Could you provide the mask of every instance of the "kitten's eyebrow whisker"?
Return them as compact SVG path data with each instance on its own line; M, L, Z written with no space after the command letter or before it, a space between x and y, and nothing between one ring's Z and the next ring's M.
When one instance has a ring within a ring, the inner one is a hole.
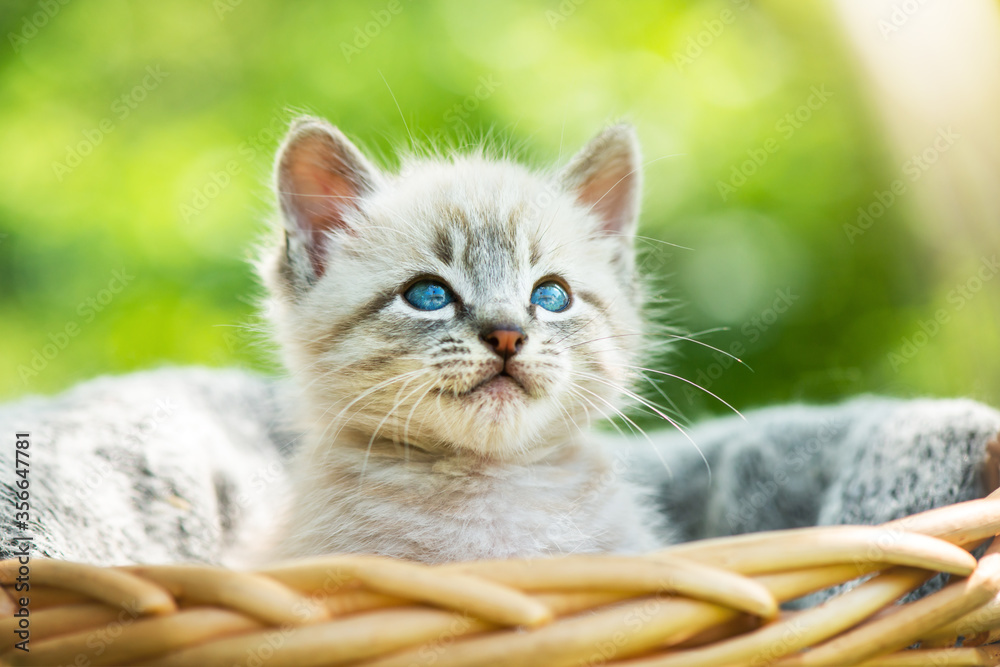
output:
M616 237L628 239L634 239L649 243L657 243L679 249L689 250L693 251L695 249L689 247L670 242L652 237L614 231L600 231L591 233L573 240L572 242L591 240L595 240L608 237Z

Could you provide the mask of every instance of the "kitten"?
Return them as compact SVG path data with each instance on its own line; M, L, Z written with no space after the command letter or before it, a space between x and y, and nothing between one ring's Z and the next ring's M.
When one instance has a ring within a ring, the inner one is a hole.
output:
M606 129L560 169L542 173L480 154L442 158L410 158L396 175L375 168L335 127L308 117L294 124L277 160L276 182L283 232L258 268L270 292L269 314L294 387L290 393L275 381L233 370L165 369L90 381L51 399L29 398L0 407L0 433L31 432L31 511L26 528L15 524L14 444L0 446L0 560L17 551L9 537L31 534L34 554L104 564L196 560L236 566L277 558L336 552L373 552L431 562L589 552L641 552L680 539L819 524L877 523L990 492L998 476L997 460L983 465L987 446L1000 431L1000 413L973 401L858 398L834 407L780 406L693 426L688 441L674 431L631 440L589 430L590 422L623 408L646 332L632 246L640 197L640 158L633 131L622 124Z
M280 554L290 556L336 552L373 552L426 561L537 556L572 552L645 551L661 545L660 523L639 488L624 480L611 453L582 426L619 408L637 356L643 325L632 248L640 197L640 157L632 129L622 124L606 129L556 173L536 173L514 162L477 154L448 158L410 158L396 175L377 169L334 126L308 117L294 124L277 160L276 179L285 237L261 268L272 299L273 322L285 361L299 388L298 400L305 440L291 467L295 493Z

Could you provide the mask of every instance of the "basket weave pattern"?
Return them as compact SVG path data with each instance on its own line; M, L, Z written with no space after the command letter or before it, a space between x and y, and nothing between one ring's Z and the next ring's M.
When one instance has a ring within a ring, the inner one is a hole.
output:
M11 648L16 627L18 561L0 561L0 663L15 665L244 665L251 667L354 665L369 667L453 667L510 665L544 667L612 664L633 667L736 665L998 665L1000 652L988 644L1000 637L1000 540L977 562L969 551L1000 532L1000 495L926 512L878 527L848 526L797 529L693 542L643 556L577 555L535 560L485 561L431 566L374 556L338 555L290 562L252 573L195 565L99 567L33 557L30 563L30 653ZM820 605L800 611L780 611L780 603L860 577L863 582ZM940 571L952 575L944 589L911 604L892 604Z

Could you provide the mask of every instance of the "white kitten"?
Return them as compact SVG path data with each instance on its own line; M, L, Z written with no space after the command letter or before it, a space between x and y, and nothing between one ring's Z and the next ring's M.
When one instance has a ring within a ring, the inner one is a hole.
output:
M640 197L639 152L630 126L610 126L557 173L535 173L511 161L478 155L409 159L397 175L377 170L334 126L308 117L295 123L277 161L277 182L285 239L260 267L272 297L272 317L287 365L296 381L305 441L293 463L294 502L280 554L290 556L336 552L373 552L428 561L539 555L575 552L642 551L657 546L658 519L585 425L620 406L641 341L640 290L635 280L632 244Z
M376 170L337 130L316 119L296 122L278 160L277 179L285 237L259 267L271 292L271 317L296 389L297 427L288 423L288 399L271 380L236 371L195 369L161 370L89 381L53 398L28 398L0 407L0 434L30 433L30 488L30 511L24 521L10 508L23 499L11 440L0 450L0 560L20 549L10 538L31 535L32 554L105 564L196 560L242 565L269 558L340 552L373 552L428 561L653 549L664 541L819 524L878 523L982 495L996 487L1000 412L969 400L896 400L865 396L830 407L780 406L693 426L688 434L698 449L672 431L634 442L587 432L588 423L621 407L644 336L632 248L640 186L638 150L629 127L611 127L556 173L534 173L509 161L478 156L410 160L396 176ZM299 441L294 461L286 466L284 452ZM280 511L292 488L289 514ZM936 577L920 593L941 585Z

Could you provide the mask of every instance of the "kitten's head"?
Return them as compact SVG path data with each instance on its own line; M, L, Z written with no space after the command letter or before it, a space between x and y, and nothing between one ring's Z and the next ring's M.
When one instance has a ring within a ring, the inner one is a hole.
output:
M641 336L640 297L634 278L633 237L640 195L639 155L632 128L622 125L607 128L561 169L539 174L506 159L485 157L483 152L446 158L410 158L396 174L377 169L340 131L323 121L306 117L294 123L277 159L276 182L285 239L262 266L273 302L274 321L287 365L301 387L310 429L328 440L339 433L411 445L435 452L463 451L501 460L530 454L574 434L583 421L612 414L621 402Z

